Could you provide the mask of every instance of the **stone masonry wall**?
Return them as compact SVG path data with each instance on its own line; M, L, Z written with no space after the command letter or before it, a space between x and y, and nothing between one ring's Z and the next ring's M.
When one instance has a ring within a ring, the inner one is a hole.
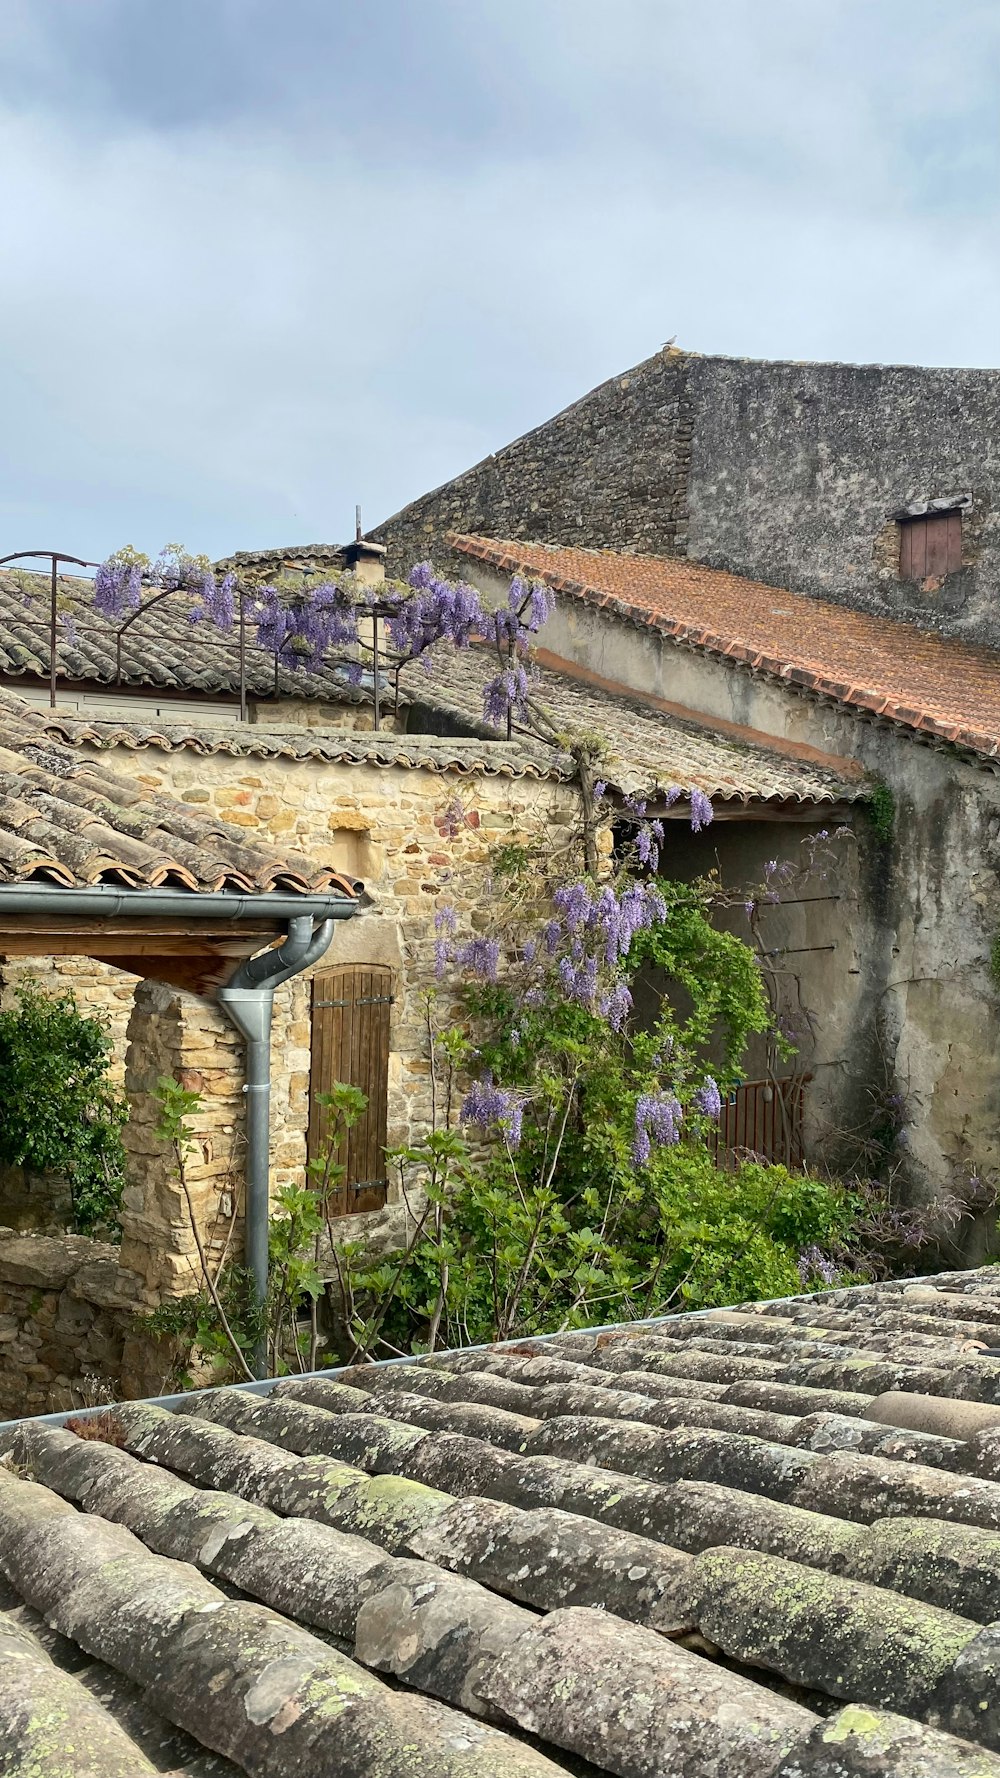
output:
M449 528L494 536L660 553L685 553L690 429L686 356L670 347L624 375L608 380L569 408L442 487L418 499L371 532L373 539L388 545L387 573L404 576L415 563L431 557L448 572L462 573L462 558L450 558L443 541Z
M153 1308L164 1298L191 1294L202 1287L200 1261L192 1225L192 1215L214 1273L228 1247L239 1254L242 1243L242 1192L244 1144L243 1041L220 1009L195 996L152 980L138 984L129 1025L125 1083L131 1111L123 1132L129 1175L122 1203L121 1267L137 1279L142 1302ZM188 1119L193 1141L185 1152L183 1185L175 1156L156 1133L161 1113L155 1090L163 1077L177 1080L183 1088L201 1094L201 1105Z
M169 1384L172 1358L156 1342L143 1335L134 1322L139 1297L131 1278L118 1264L118 1249L77 1236L20 1236L0 1227L0 1419L37 1413L62 1411L123 1397L162 1393Z
M998 645L1000 632L1000 371L761 362L667 350L603 384L561 413L388 519L371 535L389 546L392 573L430 556L448 574L468 574L469 561L448 551L448 530L642 553L679 554L782 587ZM909 504L969 492L973 506L963 517L963 568L937 582L900 581L898 513Z

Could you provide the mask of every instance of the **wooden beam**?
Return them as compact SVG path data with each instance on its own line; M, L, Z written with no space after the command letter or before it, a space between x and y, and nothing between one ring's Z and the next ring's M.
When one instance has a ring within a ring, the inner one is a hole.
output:
M245 921L196 919L187 921L175 920L143 919L84 921L78 919L32 916L9 917L9 923L0 927L0 948L5 946L8 938L32 943L39 954L67 954L81 947L81 941L116 942L121 939L138 942L159 938L179 940L196 946L207 939L213 942L256 940L255 949L285 931L285 921L263 918Z

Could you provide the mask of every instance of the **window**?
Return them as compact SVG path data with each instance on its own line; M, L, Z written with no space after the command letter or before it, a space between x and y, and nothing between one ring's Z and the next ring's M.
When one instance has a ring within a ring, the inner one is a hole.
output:
M941 577L958 571L962 565L962 514L958 509L945 512L903 517L900 522L900 578L907 580L922 580Z
M326 1143L328 1115L316 1102L315 1094L328 1091L337 1080L360 1088L368 1096L368 1109L337 1150L334 1160L346 1170L331 1199L331 1214L342 1215L382 1208L386 1201L388 1180L385 1158L392 985L392 971L388 966L350 964L319 971L312 980L312 1034L308 1152L310 1161L319 1158Z

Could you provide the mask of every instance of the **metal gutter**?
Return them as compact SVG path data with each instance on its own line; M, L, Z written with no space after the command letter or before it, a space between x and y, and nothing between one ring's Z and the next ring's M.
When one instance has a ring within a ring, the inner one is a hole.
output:
M319 960L329 947L337 921L356 915L359 901L344 894L198 892L178 889L121 889L101 884L87 889L30 883L11 888L0 884L0 912L60 914L101 919L174 917L238 921L270 917L288 922L284 942L240 963L229 982L217 990L215 998L246 1042L247 1149L245 1234L246 1258L259 1304L266 1304L268 1281L270 1146L270 1045L274 989ZM256 1355L257 1375L264 1375L266 1344L264 1340Z
M200 891L176 888L120 888L109 885L70 888L44 883L33 882L16 885L0 884L0 912L67 914L111 920L125 916L144 918L167 918L182 914L185 919L230 919L234 921L271 916L282 921L305 916L325 920L353 917L359 902L342 893L299 893L292 891L262 891L244 893L226 890Z
M245 1248L246 1264L253 1277L255 1297L263 1310L268 1293L271 1069L270 1061L274 990L316 962L327 952L336 926L332 918L315 925L310 917L289 920L286 940L279 948L268 950L244 961L226 984L217 990L216 999L246 1042L246 1189ZM258 1377L266 1377L266 1324L254 1358Z

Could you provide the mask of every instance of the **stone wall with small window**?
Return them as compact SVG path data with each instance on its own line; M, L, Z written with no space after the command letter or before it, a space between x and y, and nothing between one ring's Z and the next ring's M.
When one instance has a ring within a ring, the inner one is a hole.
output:
M378 526L373 535L388 545L394 573L428 556L450 573L469 573L469 561L448 550L450 529L505 538L681 556L782 587L1000 646L1000 475L994 443L1000 435L1000 372L994 370L771 362L697 355L670 347L607 383ZM899 512L950 495L957 489L972 496L962 515L962 564L960 570L914 582L900 577Z

